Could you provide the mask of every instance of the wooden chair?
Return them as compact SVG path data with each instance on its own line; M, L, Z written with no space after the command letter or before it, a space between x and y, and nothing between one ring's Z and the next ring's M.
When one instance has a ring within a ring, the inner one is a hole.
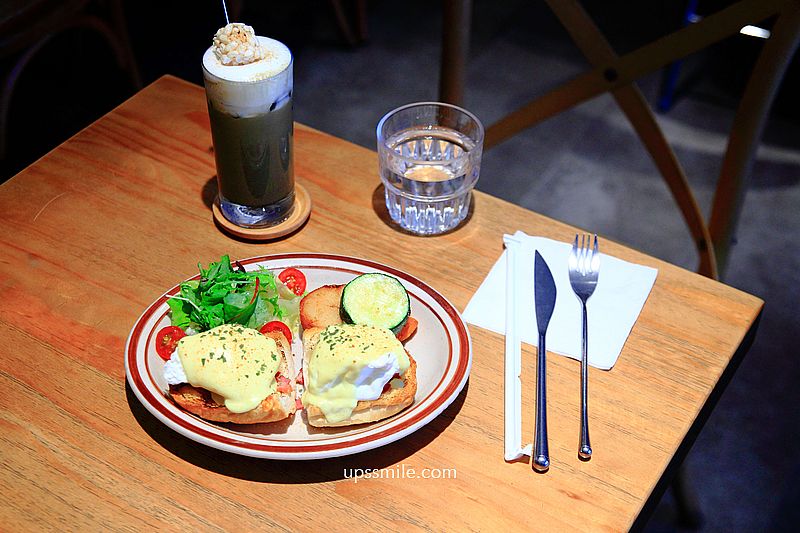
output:
M11 67L4 77L0 91L0 161L5 157L7 133L7 122L12 96L20 75L28 64L53 37L68 30L77 29L89 30L98 34L108 43L115 55L118 65L128 73L132 84L137 90L143 86L128 37L121 0L92 1L88 0L10 0L3 3L0 9L0 59L11 58Z
M521 107L488 128L485 137L485 149L489 149L519 132L589 99L606 92L610 92L630 122L664 178L681 212L693 238L700 257L698 272L718 280L725 266L754 158L772 102L800 38L800 3L796 0L742 0L710 16L622 56L618 56L577 0L545 0L591 65L592 69ZM649 105L635 83L636 79L736 33L745 25L758 23L776 16L770 37L766 42L749 79L735 116L714 197L709 222L705 220L682 168L659 126ZM443 64L440 98L459 104L463 98L464 68L447 70ZM446 19L444 40L465 43L469 30L469 15L462 15L458 25ZM443 62L462 66L466 61L466 46L448 46L445 41L442 51L462 57L443 56ZM455 13L469 9L471 2L445 1ZM457 36L448 36L447 31L462 32Z
M442 5L442 46L440 68L440 101L461 105L463 103L471 22L472 0L443 0Z
M666 182L692 235L700 258L698 272L718 280L724 269L758 144L777 90L800 39L800 0L742 0L716 13L622 56L618 56L577 0L545 0L592 66L590 70L526 104L486 129L484 147L489 149L525 129L602 93L611 93L648 151ZM775 16L771 32L754 67L735 115L713 201L710 219L706 223L682 168L658 124L653 112L635 82L639 78L736 33L745 25L758 23ZM445 0L440 93L440 100L462 104L469 34L471 1ZM702 520L698 505L692 494L687 473L680 466L672 482L680 523L690 527L697 526Z

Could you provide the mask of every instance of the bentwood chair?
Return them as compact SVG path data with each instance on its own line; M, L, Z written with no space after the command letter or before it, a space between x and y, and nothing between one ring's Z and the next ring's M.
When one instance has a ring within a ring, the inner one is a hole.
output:
M545 0L591 65L590 70L524 105L486 129L484 148L489 149L527 128L603 93L611 93L654 161L678 206L692 236L699 255L698 273L718 280L724 270L756 152L776 92L800 41L800 0L741 0L716 13L619 57L577 0ZM735 115L713 200L710 219L706 222L688 182L686 175L657 122L654 113L635 82L639 78L737 33L746 25L755 25L773 18L771 33L752 71ZM445 0L440 87L440 99L457 104L463 101L470 22L471 0ZM701 517L697 503L691 495L687 472L679 466L672 481L680 522L696 527Z
M700 258L698 272L717 280L724 270L751 169L770 108L787 67L797 48L800 35L800 3L796 0L741 0L718 12L622 56L618 56L577 0L545 0L592 66L590 70L526 104L487 128L484 146L489 149L527 128L603 93L610 92L630 122L665 180L681 212L695 243ZM658 124L651 108L635 83L637 79L738 32L744 26L757 24L773 17L774 21L771 32L752 71L735 116L714 197L709 222L705 220L681 166ZM445 0L440 98L453 103L462 102L470 18L471 1Z
M0 3L0 59L10 59L10 68L4 73L0 90L0 160L4 159L7 140L7 123L11 102L19 77L30 62L55 36L70 30L86 30L100 35L110 47L120 68L126 71L134 88L139 89L143 85L128 37L121 0L6 0Z

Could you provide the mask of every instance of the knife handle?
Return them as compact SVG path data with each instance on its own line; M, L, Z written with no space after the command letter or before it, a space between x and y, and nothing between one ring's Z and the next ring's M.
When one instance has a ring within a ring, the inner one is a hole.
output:
M546 392L546 358L545 335L540 334L538 345L537 372L536 399L536 418L533 456L531 462L532 467L535 471L543 473L547 471L550 465L548 448L547 425Z

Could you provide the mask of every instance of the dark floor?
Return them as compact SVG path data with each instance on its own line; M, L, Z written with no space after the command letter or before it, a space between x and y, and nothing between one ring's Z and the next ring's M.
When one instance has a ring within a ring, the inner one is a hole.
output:
M729 284L764 298L767 303L756 340L686 460L704 516L703 531L783 531L798 527L800 460L792 452L800 427L797 349L792 347L800 332L796 309L800 277L800 157L800 116L791 96L797 94L800 65L793 65L784 83L755 165L726 279ZM692 270L697 259L691 240L665 185L611 98L600 97L558 116L485 153L479 189L634 247ZM296 120L373 149L375 124L384 112L403 103L437 98L440 22L439 2L408 1L400 11L392 1L369 1L369 42L359 47L347 47L338 32L329 2L301 1L280 6L246 3L242 18L259 32L284 40L295 53ZM476 0L466 105L488 125L533 97L580 72L586 65L542 2ZM113 60L102 42L88 35L69 33L46 48L22 78L12 106L11 153L0 165L0 178L7 177L133 93L123 72L98 67ZM658 118L691 180L703 208L708 210L740 87L760 43L738 36L685 63L682 87L674 109ZM187 22L184 3L128 2L128 25L145 83L167 72L200 83L200 58L216 28L225 23L216 2L195 6L192 20ZM672 2L617 2L583 2L620 53L665 33L678 15ZM651 531L675 531L673 497L668 491L647 527ZM645 79L639 84L652 103L658 98L660 74ZM92 56L92 70L74 61L75 51ZM702 3L710 10L717 2Z

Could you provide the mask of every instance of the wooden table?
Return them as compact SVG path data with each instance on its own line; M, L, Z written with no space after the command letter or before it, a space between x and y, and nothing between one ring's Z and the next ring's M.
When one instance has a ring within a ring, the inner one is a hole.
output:
M309 190L315 204L310 221L297 233L275 243L257 244L231 239L215 227L209 206L215 190L208 117L202 88L165 76L0 187L0 351L0 485L5 496L0 504L0 521L8 530L129 528L238 529L463 529L622 530L643 523L753 339L762 304L757 298L606 240L605 253L660 269L655 286L613 371L590 370L593 459L585 463L576 459L579 407L579 362L550 356L548 368L551 472L533 475L528 464L503 462L503 337L472 326L473 366L468 385L446 412L416 433L385 447L338 459L292 462L246 458L202 446L169 430L146 411L126 385L123 363L124 342L137 316L167 288L196 272L197 261L210 262L225 253L238 258L293 251L316 251L357 256L391 264L429 283L462 310L502 251L502 235L519 230L569 242L574 228L478 192L469 223L444 237L419 238L396 231L388 222L376 173L376 153L298 124L295 143L297 180ZM347 468L456 469L456 479L345 479ZM534 352L526 347L523 364L525 435L532 434Z

